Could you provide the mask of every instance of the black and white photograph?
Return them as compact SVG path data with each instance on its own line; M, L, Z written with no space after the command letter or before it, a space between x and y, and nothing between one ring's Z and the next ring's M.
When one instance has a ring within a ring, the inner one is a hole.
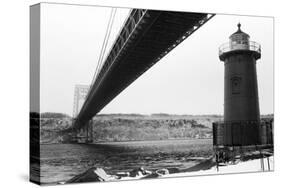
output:
M202 12L103 6L55 3L38 3L30 6L30 128L30 182L42 185L56 185L89 182L105 182L180 177L216 175L257 172L271 172L275 170L274 157L274 18L270 16L240 15L229 13Z

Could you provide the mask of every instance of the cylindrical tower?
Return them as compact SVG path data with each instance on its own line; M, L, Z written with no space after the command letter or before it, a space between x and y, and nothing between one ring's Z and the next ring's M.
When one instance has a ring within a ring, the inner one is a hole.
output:
M225 68L224 87L224 122L243 121L260 121L259 103L258 96L258 89L256 67L256 60L260 59L261 55L260 46L258 43L250 41L250 36L242 31L240 30L241 25L239 22L238 26L238 30L229 37L229 42L221 46L219 50L219 57L221 61L224 61Z
M219 47L219 59L224 62L225 69L224 84L224 121L219 129L221 130L222 137L222 145L234 146L237 145L254 145L259 143L259 132L260 114L259 107L258 90L256 66L256 62L261 56L261 49L259 44L250 40L250 36L242 31L241 30L241 25L239 22L238 26L238 30L229 37L229 42L228 42Z

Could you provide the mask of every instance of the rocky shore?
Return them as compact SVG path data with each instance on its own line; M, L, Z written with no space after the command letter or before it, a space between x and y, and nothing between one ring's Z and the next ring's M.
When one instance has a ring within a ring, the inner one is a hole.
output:
M193 176L204 175L221 174L234 173L249 172L270 171L274 170L273 166L274 160L274 156L269 156L261 158L257 158L254 156L246 161L241 161L239 160L234 163L229 163L222 165L218 167L212 157L194 166L184 170L180 171L176 171L172 169L160 169L153 171L149 171L141 167L140 167L129 172L119 172L113 175L108 174L101 168L92 167L85 172L76 176L65 182L62 182L59 184L90 182L116 181L121 180L127 180L146 179L153 178L176 177Z
M215 162L214 162L213 158L210 158L199 164L187 169L183 171L181 171L173 169L165 169L167 168L160 169L153 171L149 171L141 167L131 170L133 171L125 172L119 172L113 175L109 174L106 173L102 168L92 167L83 173L76 176L65 182L60 182L60 184L74 183L89 182L98 182L109 181L128 180L145 179L154 178L158 178L165 177L169 175L182 173L191 172L202 170L206 170L210 169L215 166Z

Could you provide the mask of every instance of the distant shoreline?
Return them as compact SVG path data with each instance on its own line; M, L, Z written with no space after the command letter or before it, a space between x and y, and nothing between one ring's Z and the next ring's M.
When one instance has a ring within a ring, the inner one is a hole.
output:
M185 138L187 139L183 138L177 138L179 139L175 138L176 139L171 138L173 139L168 139L156 140L158 139L152 140L136 140L120 141L102 141L90 143L40 143L40 145L47 145L64 144L76 144L87 145L104 144L118 143L122 143L131 142L131 143L136 142L152 142L150 141L156 142L173 141L187 140L191 141L189 140L212 140L212 138Z
M92 143L89 144L95 144L110 143L117 143L132 142L149 142L153 141L157 142L172 141L188 140L212 140L212 138L174 138L170 139L162 139L156 140L158 139L152 140L137 140L121 141L103 141Z

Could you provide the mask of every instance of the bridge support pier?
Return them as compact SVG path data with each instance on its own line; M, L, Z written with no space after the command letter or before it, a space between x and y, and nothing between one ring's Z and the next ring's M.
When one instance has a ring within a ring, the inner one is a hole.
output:
M92 138L92 125L93 121L91 120L87 123L86 130L87 128L86 137L86 142L88 143L92 143L93 139Z

